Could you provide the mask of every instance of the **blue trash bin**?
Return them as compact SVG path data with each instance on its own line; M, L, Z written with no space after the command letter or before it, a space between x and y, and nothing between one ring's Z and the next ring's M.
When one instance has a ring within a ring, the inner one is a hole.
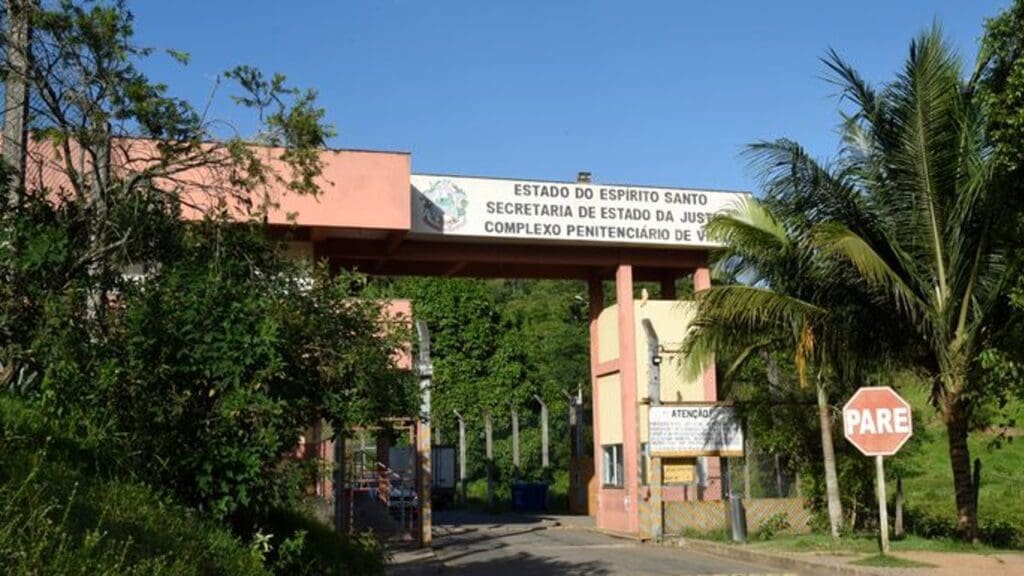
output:
M514 483L512 487L512 500L513 510L517 512L545 512L547 509L547 499L548 485L543 483Z

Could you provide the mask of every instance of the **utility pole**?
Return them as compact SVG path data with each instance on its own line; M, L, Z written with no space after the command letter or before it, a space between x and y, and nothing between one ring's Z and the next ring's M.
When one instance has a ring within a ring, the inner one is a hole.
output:
M5 0L4 5L8 20L6 25L7 45L7 58L4 64L5 80L3 136L2 149L3 158L14 170L15 180L11 189L9 198L4 199L10 206L17 206L21 200L20 188L25 178L27 148L28 86L28 78L30 63L30 18L36 4L36 0Z

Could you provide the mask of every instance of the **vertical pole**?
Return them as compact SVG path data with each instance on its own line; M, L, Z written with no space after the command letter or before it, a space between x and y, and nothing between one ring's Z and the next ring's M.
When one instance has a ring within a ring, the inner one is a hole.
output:
M494 495L493 482L493 425L491 415L489 411L485 416L485 450L486 460L487 482L487 505L489 509L493 507L493 499Z
M575 400L575 396L566 392L565 394L567 398L568 404L569 427L570 435L570 458L576 458L580 455L577 449L576 437L577 417Z
M542 465L543 473L546 477L549 465L549 438L548 415L547 405L539 396L535 395L534 397L540 405L541 409L541 437L542 459Z
M642 324L647 339L648 393L649 406L653 407L661 405L660 367L661 363L660 352L660 342L657 332L650 319L644 317ZM650 528L650 537L660 540L664 532L664 516L662 486L661 458L648 456L649 471L648 476L649 504L653 511ZM666 293L669 287L663 281L662 298L667 299ZM674 280L669 284L673 290L671 296L674 300Z
M883 459L883 456L879 455L875 457L876 459L876 472L879 513L879 518L881 553L887 555L890 551L888 525L888 518L886 502L886 494Z
M7 60L3 66L7 74L5 81L3 137L2 148L3 157L15 171L15 185L11 187L10 198L2 200L14 206L20 203L20 185L24 183L27 145L28 87L27 79L29 70L30 11L36 8L35 0L7 0Z
M584 413L582 386L579 386L577 392L575 407L576 419L575 438L576 453L577 457L583 457L585 450L585 423L583 419Z
M431 543L432 518L431 503L432 477L431 458L431 430L430 425L432 364L430 354L430 340L428 326L421 320L416 320L416 326L419 338L419 363L421 402L420 414L417 423L417 439L419 470L417 475L419 499L419 544L424 547L429 547Z
M895 510L894 527L894 535L896 538L900 538L904 536L903 514L903 498L902 479L900 475L897 475L897 485L894 506Z
M752 498L751 493L751 466L753 459L752 450L753 452L753 440L750 435L750 429L748 427L744 436L744 441L746 445L744 449L744 468L743 473L744 489L743 496L748 499Z
M593 453L593 463L592 478L599 479L602 467L600 417L599 407L601 400L598 388L597 368L599 363L599 340L598 319L604 307L604 290L601 278L596 275L588 280L588 293L589 305L588 310L590 343L589 344L591 375L591 398ZM587 495L587 507L588 515L595 517L597 526L601 528L605 527L601 511L601 501L602 489L600 481L595 481L596 491L593 506L591 506L589 482L585 488Z
M465 427L465 421L459 412L455 410L455 414L458 420L459 440L459 467L461 495L462 504L465 506L467 502L467 471L466 450Z
M513 436L513 474L515 482L519 480L520 472L520 446L519 425L518 412L517 407L513 405L511 408L512 432Z
M350 526L348 521L350 517L350 505L346 476L345 436L342 427L334 433L334 455L335 465L333 481L334 509L334 516L335 528L338 533L344 534L350 532Z

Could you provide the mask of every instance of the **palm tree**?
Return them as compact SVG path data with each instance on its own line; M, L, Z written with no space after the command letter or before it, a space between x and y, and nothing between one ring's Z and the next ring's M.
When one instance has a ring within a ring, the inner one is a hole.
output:
M806 228L799 223L784 224L766 206L748 198L713 218L707 227L709 237L725 245L717 260L718 270L745 282L715 286L698 294L698 312L683 343L684 371L696 374L717 355L730 355L736 358L733 367L745 361L753 351L764 348L790 351L793 355L800 385L807 388L812 379L816 392L825 475L827 506L832 536L839 537L842 521L842 510L832 435L833 425L829 395L830 387L856 381L851 374L863 370L862 358L871 357L868 349L874 347L877 356L882 356L882 339L866 336L870 330L849 326L868 315L851 313L851 309L870 305L864 297L858 297L856 282L847 282L849 267L845 271L832 260L822 258Z
M931 378L931 401L944 417L954 481L958 531L965 540L977 539L976 486L972 477L967 439L972 406L981 391L973 367L979 353L998 332L1003 318L998 312L1004 286L1013 275L1004 257L1006 246L1000 244L1001 190L993 185L992 165L983 130L982 111L972 93L972 84L963 82L958 58L934 28L913 41L905 65L895 80L877 92L833 51L826 60L844 99L854 109L843 117L843 145L836 168L820 167L792 142L780 141L760 145L758 156L774 177L769 198L787 200L781 204L791 210L781 217L799 217L810 225L814 245L854 266L860 280L874 290L875 301L886 313L877 319L906 331L906 343L915 353L912 361Z

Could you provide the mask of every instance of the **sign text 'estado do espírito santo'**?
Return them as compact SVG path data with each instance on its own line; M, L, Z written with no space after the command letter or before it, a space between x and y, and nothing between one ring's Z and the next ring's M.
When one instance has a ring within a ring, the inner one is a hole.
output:
M739 193L578 183L562 183L425 175L412 175L412 232L416 234L471 237L528 239L545 241L590 242L702 247L715 245L706 238L704 227L713 215L732 206L745 196Z

